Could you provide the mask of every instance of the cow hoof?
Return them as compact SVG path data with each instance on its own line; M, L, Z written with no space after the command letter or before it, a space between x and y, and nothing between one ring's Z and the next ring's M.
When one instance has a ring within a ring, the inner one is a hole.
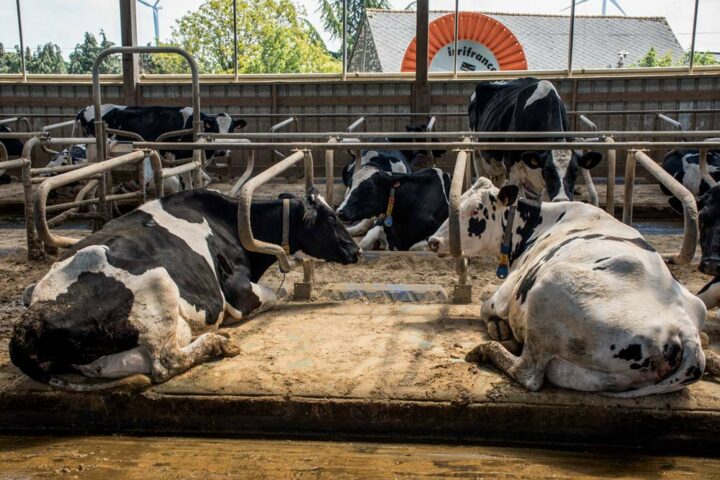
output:
M222 357L233 357L239 355L241 351L240 347L232 340L228 338L224 338L220 343L220 347L222 352Z
M485 359L484 348L484 344L480 344L468 353L466 354L465 359L466 362L479 364L484 363Z
M487 324L487 331L488 335L492 340L501 341L508 340L512 338L512 332L507 321L499 317L492 316L488 319Z

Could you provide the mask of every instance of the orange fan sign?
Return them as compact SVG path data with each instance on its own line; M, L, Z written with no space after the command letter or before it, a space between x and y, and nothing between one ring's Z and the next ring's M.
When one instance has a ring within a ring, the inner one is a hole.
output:
M464 71L527 70L528 66L523 48L513 33L500 22L484 14L473 12L461 12L459 16L458 33L458 49L457 69ZM455 56L454 39L454 14L447 14L429 23L429 36L428 55L430 71L452 71ZM405 53L401 68L402 72L416 72L416 39L412 40Z

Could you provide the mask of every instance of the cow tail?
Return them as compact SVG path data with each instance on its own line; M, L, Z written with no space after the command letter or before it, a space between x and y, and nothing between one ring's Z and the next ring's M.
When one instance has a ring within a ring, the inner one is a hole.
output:
M706 359L701 344L700 339L696 336L689 338L683 336L682 343L682 361L678 368L671 374L657 383L641 387L637 389L627 391L607 394L616 397L630 398L656 394L672 392L684 388L688 385L697 381L701 378L705 369Z

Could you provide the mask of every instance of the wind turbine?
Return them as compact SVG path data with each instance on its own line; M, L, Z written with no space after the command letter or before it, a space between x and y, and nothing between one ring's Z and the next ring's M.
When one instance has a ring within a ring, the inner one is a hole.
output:
M159 44L159 10L163 8L158 6L161 0L156 0L153 6L148 2L144 0L136 0L140 3L152 9L153 11L154 30L155 36L155 42L157 47Z
M614 6L625 16L627 16L627 14L620 5L617 0L602 0L602 14L603 16L607 15L607 7L608 1ZM576 1L575 5L579 5L587 2L591 0L580 0ZM572 8L570 7L566 7L563 11Z

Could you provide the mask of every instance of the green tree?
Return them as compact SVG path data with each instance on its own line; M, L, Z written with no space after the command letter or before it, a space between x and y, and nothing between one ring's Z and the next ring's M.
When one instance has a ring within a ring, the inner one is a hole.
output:
M711 52L707 51L708 52L695 52L693 56L694 60L694 65L715 65L720 64L717 59L715 55ZM683 65L689 65L690 52L689 51L685 53L683 61Z
M347 0L347 44L348 51L351 51L365 15L365 11L369 8L380 9L390 9L390 4L389 0ZM325 30L329 32L333 38L337 39L342 38L343 0L320 0L320 4L318 10L321 16Z
M632 65L638 67L660 67L683 66L689 65L690 53L689 51L685 52L682 58L675 62L670 51L659 57L655 49L651 48L645 56L639 60L637 64ZM715 65L720 64L713 53L709 52L694 52L694 65Z
M83 42L76 45L74 50L69 56L68 74L82 74L91 73L93 64L98 54L103 50L110 47L115 46L115 44L107 39L103 30L99 32L100 42L92 33L86 32L85 33ZM114 74L121 73L121 58L118 54L105 58L100 67L100 73L107 73Z
M9 51L5 49L4 45L0 42L0 74L15 73L21 73L20 54L20 50L18 46L15 46L14 51Z
M238 63L240 73L309 73L335 72L340 70L340 65L317 39L317 32L310 30L303 18L305 11L290 0L240 0L238 4ZM188 50L195 58L202 72L215 73L228 73L233 71L233 27L232 0L207 0L199 9L178 19L173 31L172 42Z
M166 54L141 54L141 68L142 72L152 74L167 74L190 73L190 67L183 57L173 54ZM172 44L160 42L160 46L167 46ZM152 46L149 42L147 46Z
M62 55L61 49L58 45L51 43L47 43L44 45L38 46L34 54L30 55L26 55L26 68L28 73L41 74L62 74L67 73L67 67Z
M663 56L659 57L656 48L652 47L645 56L640 59L636 65L638 67L650 68L655 67L669 67L673 65L673 60L671 51L667 51Z

